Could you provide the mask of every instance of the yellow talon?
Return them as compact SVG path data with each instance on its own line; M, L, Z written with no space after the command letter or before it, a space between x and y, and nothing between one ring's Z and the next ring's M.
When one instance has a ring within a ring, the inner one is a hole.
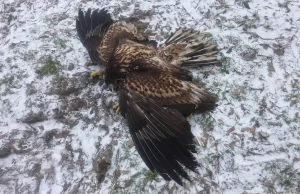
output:
M104 74L104 70L94 70L96 71L92 71L90 75L90 79L94 79L92 78L99 76L97 77L102 78L103 74Z
M115 104L113 107L114 110L116 110L116 114L120 114L120 109L119 104Z
M113 107L114 110L118 108L119 108L119 104L115 104Z

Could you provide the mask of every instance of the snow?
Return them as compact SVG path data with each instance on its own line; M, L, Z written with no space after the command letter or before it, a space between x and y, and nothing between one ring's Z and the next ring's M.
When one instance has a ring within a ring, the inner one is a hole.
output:
M300 131L299 101L300 55L299 29L300 25L300 1L270 0L263 1L255 0L197 1L193 0L177 1L173 0L163 1L123 1L55 0L51 1L41 0L26 1L6 0L0 7L0 164L0 193L191 193L300 193L300 162ZM131 141L125 121L110 109L117 100L116 93L101 83L90 82L85 76L91 71L99 68L86 66L89 59L87 52L80 42L76 34L75 24L78 8L106 8L116 18L151 11L143 20L149 21L149 29L165 38L178 27L186 27L210 33L220 49L223 67L207 67L192 70L194 77L219 96L219 105L214 112L201 115L194 115L190 120L193 133L203 145L195 156L202 166L199 170L199 175L191 172L192 183L186 182L182 188L173 182L166 183L160 176L154 180L148 180L145 175L148 170L138 155ZM36 70L42 67L47 55L60 62L58 75L39 76ZM111 162L103 182L98 184L96 164L107 150L111 150ZM55 93L51 88L61 89L65 87L61 77L66 78L66 83L76 91L66 95ZM36 122L23 122L30 114L42 112L45 118ZM70 103L77 99L81 99L80 103ZM204 73L208 73L208 78L204 78ZM36 91L31 94L30 87ZM62 117L56 110L63 112ZM120 172L120 176L116 177L116 172ZM233 127L233 131L226 133Z

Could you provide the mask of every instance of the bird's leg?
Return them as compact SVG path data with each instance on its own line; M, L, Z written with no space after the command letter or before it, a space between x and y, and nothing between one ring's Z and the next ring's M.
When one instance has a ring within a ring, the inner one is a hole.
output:
M116 110L116 114L120 114L120 108L119 104L115 104L113 107L114 110Z
M94 70L96 71L92 71L90 75L90 79L93 79L95 77L103 78L102 77L104 73L104 70Z

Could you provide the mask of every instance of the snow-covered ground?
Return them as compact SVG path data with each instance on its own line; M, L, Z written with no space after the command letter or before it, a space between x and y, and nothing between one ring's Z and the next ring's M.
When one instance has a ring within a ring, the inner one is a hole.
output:
M300 193L300 31L300 2L296 0L215 0L210 1L198 0L183 1L175 0L148 1L138 0L127 1L113 0L93 1L85 0L4 0L0 6L0 177L0 194L22 193L26 194L37 193L158 193L222 193L227 194ZM205 85L219 96L219 106L214 112L201 115L195 115L191 118L192 130L202 144L196 157L202 165L198 175L190 172L193 182L186 182L183 188L172 182L166 182L160 177L150 173L138 155L129 136L125 121L110 108L117 102L116 93L105 87L102 81L96 82L88 79L89 72L97 67L88 66L90 61L87 52L76 36L75 19L79 8L105 8L116 18L134 16L138 17L149 23L149 31L155 32L154 38L161 41L178 27L188 27L211 33L221 52L222 67L209 67L192 70L196 81Z

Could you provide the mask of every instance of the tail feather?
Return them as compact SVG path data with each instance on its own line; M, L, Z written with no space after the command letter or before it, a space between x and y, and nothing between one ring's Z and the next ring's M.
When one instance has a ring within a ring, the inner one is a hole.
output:
M85 15L85 18L84 18L86 26L90 29L87 30L89 31L93 30L91 29L92 27L92 25L91 21L92 23L91 18L91 9L88 9Z
M179 29L169 36L169 38L165 41L165 45L176 44L181 43L185 43L189 40L193 39L200 34L199 33L199 32L194 31L181 28Z
M193 52L190 52L184 55L186 57L192 57L204 55L212 54L216 54L219 52L215 51L216 47L215 45L212 45L201 49L198 49Z
M91 11L91 9L88 9L85 13L81 10L79 10L78 14L78 18L76 21L76 26L77 32L81 42L85 46L89 53L90 57L94 63L96 63L101 64L102 62L97 51L97 48L100 44L103 38L103 37L108 29L113 23L113 21L110 15L104 9Z
M207 91L203 91L202 95L200 99L201 99L201 101L198 105L195 111L196 112L202 113L203 112L214 110L218 105L219 104L216 104L218 100L218 99L217 95Z
M189 66L196 67L208 65L217 65L221 63L217 60L218 51L217 46L209 41L207 38L207 36L196 31L188 29L184 29L180 28L172 34L169 37L165 42L160 49L162 57L169 61L171 64L179 66Z

